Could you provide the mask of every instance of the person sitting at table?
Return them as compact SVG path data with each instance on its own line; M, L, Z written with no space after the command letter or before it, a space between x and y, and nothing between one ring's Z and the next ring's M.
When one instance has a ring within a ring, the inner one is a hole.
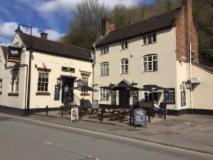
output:
M160 107L157 103L157 101L154 101L154 109L156 113L156 116L159 116L164 113L164 108L162 108L160 104Z

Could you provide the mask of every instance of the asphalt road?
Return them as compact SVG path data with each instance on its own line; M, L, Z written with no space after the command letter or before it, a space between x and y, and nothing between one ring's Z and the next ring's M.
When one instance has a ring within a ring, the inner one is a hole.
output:
M51 126L47 124L42 124L34 122L27 121L8 116L6 115L0 114L0 160L212 160L213 158L207 155L180 150L177 149L160 146L139 141L131 141L126 139L118 138L111 137L94 133L88 133L76 130Z

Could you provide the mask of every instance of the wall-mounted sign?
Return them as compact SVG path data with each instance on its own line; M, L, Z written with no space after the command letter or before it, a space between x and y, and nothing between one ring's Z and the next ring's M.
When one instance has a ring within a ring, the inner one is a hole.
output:
M64 72L68 72L75 73L75 68L66 67L62 67L62 71Z
M14 47L10 47L12 46L8 47L8 62L19 63L20 63L21 58L22 48Z
M55 85L54 99L55 101L60 100L60 85Z
M169 104L175 104L175 89L173 88L166 88L168 89L164 89L164 98L166 103Z

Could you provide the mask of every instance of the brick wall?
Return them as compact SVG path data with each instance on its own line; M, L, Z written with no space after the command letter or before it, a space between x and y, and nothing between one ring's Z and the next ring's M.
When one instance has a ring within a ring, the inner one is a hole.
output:
M194 60L193 62L197 63L199 62L198 53L198 35L195 26L193 22L193 15L192 11L193 7L192 0L182 0L185 1L185 4L183 3L181 10L176 22L176 29L177 47L177 60L179 60L185 62L189 62L189 45L191 41L192 47Z

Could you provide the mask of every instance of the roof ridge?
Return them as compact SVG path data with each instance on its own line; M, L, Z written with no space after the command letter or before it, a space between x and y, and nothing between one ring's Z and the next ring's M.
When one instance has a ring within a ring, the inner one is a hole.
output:
M48 42L59 44L63 46L72 47L84 50L89 51L89 49L84 48L77 46L76 46L72 44L66 44L52 40L47 39L43 39L37 36L33 35L32 36L33 38L37 38L37 39L45 41L50 41ZM20 33L23 34L27 36L31 36L29 34L22 32Z
M139 23L145 22L158 17L163 16L170 13L175 12L181 9L183 7L177 7L177 8L171 11L166 12L158 15L156 15L152 17L147 18L143 20L137 22L129 25L115 30L109 33L108 35L111 33L119 31L123 29L125 29L133 26L136 25L141 24Z

